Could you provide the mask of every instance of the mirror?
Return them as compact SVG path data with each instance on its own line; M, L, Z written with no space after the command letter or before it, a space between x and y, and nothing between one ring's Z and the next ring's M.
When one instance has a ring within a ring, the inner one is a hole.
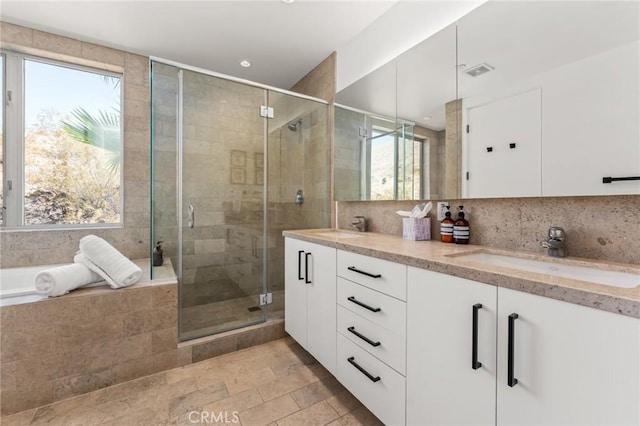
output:
M335 198L340 201L361 200L407 200L458 196L458 152L460 144L447 138L447 125L450 136L456 137L455 104L456 96L455 69L456 61L455 50L456 34L455 25L451 25L340 92L336 95L335 122ZM448 103L450 109L448 122L446 112Z
M640 194L640 53L640 3L633 2L556 1L552 2L524 1L515 2L489 1L446 28L337 94L335 143L336 201L375 199L367 188L374 178L393 182L394 191L384 193L385 199L435 199ZM374 123L376 116L396 124L387 128L394 140L394 149L382 157L387 164L393 160L393 172L376 178L378 157L368 155L367 136L360 136L349 120L359 120L363 129L385 127ZM354 108L362 116L347 118L346 111L355 114ZM401 190L410 181L413 190Z

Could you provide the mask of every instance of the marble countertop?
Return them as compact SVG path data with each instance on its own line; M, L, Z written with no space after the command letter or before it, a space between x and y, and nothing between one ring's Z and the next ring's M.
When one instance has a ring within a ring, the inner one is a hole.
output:
M421 268L542 296L603 310L640 319L640 285L633 288L624 288L566 278L548 274L479 263L464 260L462 254L476 252L485 252L534 259L542 259L538 254L492 249L486 246L449 244L438 241L416 241L404 240L399 236L376 233L359 233L338 229L314 229L310 230L284 231L283 236L306 241ZM570 257L560 259L543 257L544 261L637 274L640 278L640 266Z

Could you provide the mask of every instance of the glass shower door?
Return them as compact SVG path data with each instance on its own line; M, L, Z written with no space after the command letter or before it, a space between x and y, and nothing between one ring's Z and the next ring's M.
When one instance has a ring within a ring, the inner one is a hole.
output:
M265 119L259 116L260 106L265 104L266 90L194 72L182 70L181 97L181 118L178 133L182 143L179 156L181 189L181 248L180 340L187 340L265 321L267 311L258 305L259 296L264 290L264 160Z
M268 91L269 104L274 110L274 118L268 120L267 157L268 172L267 189L267 262L268 290L272 293L273 303L268 306L270 319L284 318L284 241L282 230L325 228L330 226L331 220L330 201L330 162L331 154L328 139L328 108L327 104L287 94Z

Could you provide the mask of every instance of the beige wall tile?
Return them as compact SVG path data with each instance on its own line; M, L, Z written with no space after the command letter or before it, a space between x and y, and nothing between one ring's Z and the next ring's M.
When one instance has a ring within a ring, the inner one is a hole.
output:
M33 47L49 52L57 53L82 58L82 43L78 40L73 39L49 33L36 30L33 30Z
M640 195L622 196L522 198L498 199L449 200L454 216L458 205L463 205L470 223L470 243L510 250L520 250L545 254L539 242L546 238L548 228L553 225L561 226L568 232L567 247L570 256L635 264L640 257L640 217L637 213L640 209ZM398 235L402 235L402 223L395 210L410 210L418 201L385 201L381 202L339 202L338 228L348 228L351 217L360 213L367 216L371 231ZM432 219L432 236L439 236L439 223ZM435 206L430 215L436 217Z
M86 42L81 42L81 55L83 58L109 64L124 67L124 51L114 49Z
M10 43L15 45L19 45L29 47L33 45L33 30L29 28L12 24L5 22L0 22L0 41L3 43Z
M53 402L53 391L54 385L52 380L45 382L19 387L13 390L9 390L0 392L0 400L1 402L0 415L6 415L13 414L30 409L48 404Z
M169 351L175 349L177 345L178 337L177 327L173 325L173 327L162 330L153 331L151 334L152 338L152 352L157 353Z
M164 329L174 326L177 322L177 306L164 306L151 309L138 310L125 315L123 319L123 336L129 336Z

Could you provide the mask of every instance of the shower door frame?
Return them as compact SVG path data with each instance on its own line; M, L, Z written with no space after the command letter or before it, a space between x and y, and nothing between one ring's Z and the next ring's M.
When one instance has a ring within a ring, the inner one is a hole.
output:
M176 274L178 283L182 283L183 263L183 184L183 150L184 146L183 121L184 117L183 98L184 93L183 84L183 71L188 71L264 90L263 104L269 107L269 92L275 92L311 101L330 106L328 101L314 97L224 74L162 58L149 56L149 64L153 62L177 68L178 72L178 91L176 125L177 159L176 169L177 227L177 237L178 245L176 258L177 262ZM263 116L263 198L263 212L262 247L263 251L262 268L263 281L262 286L262 293L267 293L271 289L268 280L268 246L269 242L268 233L268 158L269 121L272 117ZM249 326L256 324L250 324L187 338L183 338L182 322L178 311L178 340L182 342ZM183 285L178 284L178 309L181 309ZM331 146L329 151L333 152L330 135L331 131L329 127L330 120L327 116L327 141ZM154 247L153 206L151 216L151 247ZM263 311L264 315L262 323L267 321L269 309L267 304L267 309ZM331 186L333 188L332 166L329 167ZM153 114L150 114L150 119L153 126ZM149 65L149 74L153 68ZM327 203L332 203L330 198ZM153 81L150 75L150 82ZM150 90L154 89L150 85Z

